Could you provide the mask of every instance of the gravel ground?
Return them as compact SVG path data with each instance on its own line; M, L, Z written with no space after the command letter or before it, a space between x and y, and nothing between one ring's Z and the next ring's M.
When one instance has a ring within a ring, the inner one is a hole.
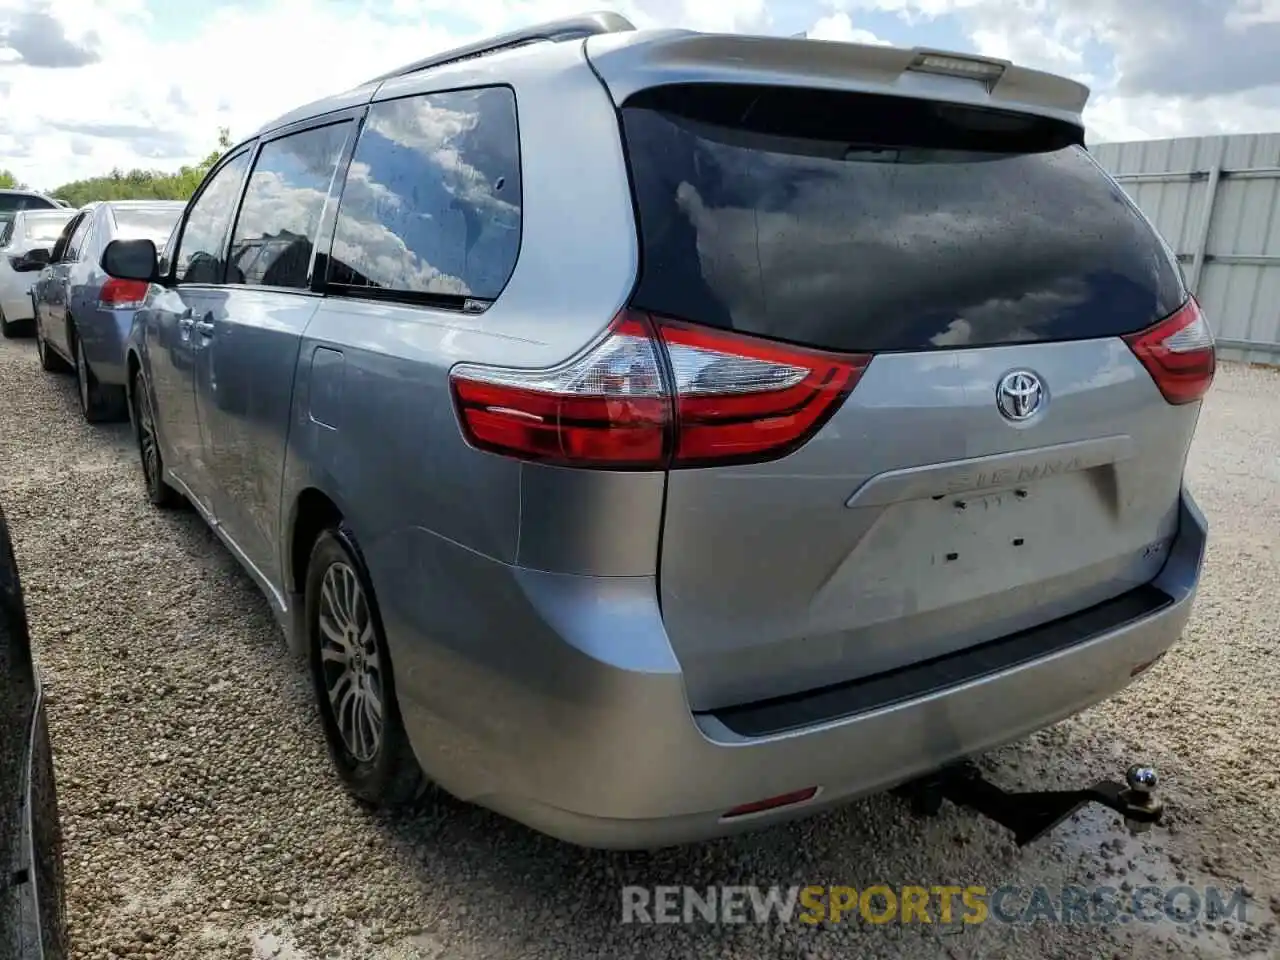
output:
M78 418L71 379L39 372L31 341L0 342L0 498L13 526L36 641L49 689L49 709L68 847L69 899L75 958L159 957L584 958L945 957L1278 956L1274 914L1280 914L1280 654L1280 372L1225 365L1203 415L1190 466L1192 485L1214 526L1210 556L1195 616L1184 642L1123 696L988 759L1004 783L1077 785L1094 776L1114 776L1133 758L1150 758L1164 775L1171 823L1135 840L1106 811L1086 810L1032 849L1018 851L998 828L949 806L933 821L912 820L891 797L870 798L835 813L743 838L645 855L578 851L446 798L431 795L409 816L369 815L346 798L330 771L303 673L289 657L263 598L195 515L154 512L145 500L127 427L92 428ZM1246 885L1247 922L1088 926L781 924L640 926L620 924L620 884L984 884L1146 884Z

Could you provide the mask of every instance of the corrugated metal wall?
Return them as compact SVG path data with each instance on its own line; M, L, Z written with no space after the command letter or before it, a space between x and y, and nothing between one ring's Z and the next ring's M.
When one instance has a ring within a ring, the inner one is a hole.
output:
M1115 176L1177 252L1191 286L1208 315L1224 358L1280 365L1280 134L1176 139L1095 145L1089 148L1101 165Z

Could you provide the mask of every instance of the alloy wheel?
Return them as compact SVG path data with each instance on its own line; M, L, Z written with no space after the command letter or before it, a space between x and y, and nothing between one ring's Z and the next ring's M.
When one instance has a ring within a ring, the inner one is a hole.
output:
M136 410L136 418L140 456L145 479L149 487L155 487L159 474L159 453L150 401L146 393L146 384L140 380L135 384Z
M369 603L354 569L346 563L335 562L324 572L319 601L319 652L323 686L331 708L335 725L346 749L357 762L368 763L376 757L381 746L385 705L381 653Z
M75 353L77 384L79 399L82 410L87 414L90 406L90 400L89 393L90 389L89 378L89 373L81 344L77 338L75 342Z

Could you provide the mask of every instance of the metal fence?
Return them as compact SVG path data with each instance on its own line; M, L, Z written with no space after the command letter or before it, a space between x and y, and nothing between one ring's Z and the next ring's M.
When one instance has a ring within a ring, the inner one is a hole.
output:
M1092 154L1125 188L1178 254L1190 286L1210 318L1223 358L1280 365L1280 133L1103 144L1091 147Z

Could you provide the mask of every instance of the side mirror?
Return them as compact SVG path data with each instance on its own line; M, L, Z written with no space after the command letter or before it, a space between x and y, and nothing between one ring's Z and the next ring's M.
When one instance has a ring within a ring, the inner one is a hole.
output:
M103 270L113 278L146 282L155 282L159 277L157 249L151 239L118 239L109 242L103 252L100 263Z
M10 262L15 272L33 272L41 270L50 263L50 251L44 247L30 250Z

